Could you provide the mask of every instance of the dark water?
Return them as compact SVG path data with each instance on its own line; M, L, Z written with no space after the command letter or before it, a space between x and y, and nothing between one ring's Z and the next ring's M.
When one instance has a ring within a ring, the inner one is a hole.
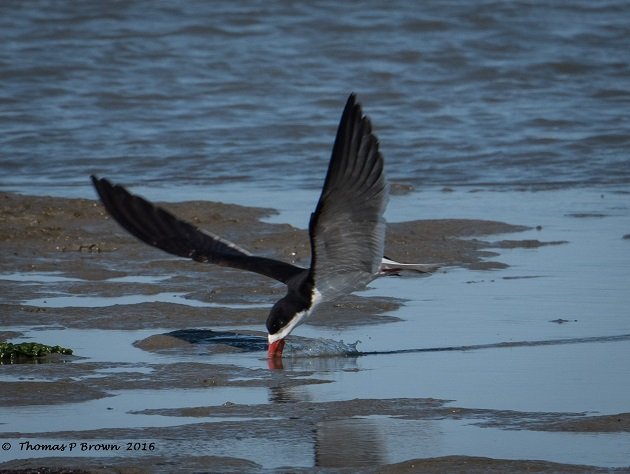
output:
M622 184L630 183L630 6L627 1L487 1L469 2L441 1L295 2L291 1L203 2L7 0L0 3L0 188L33 191L48 186L88 188L87 175L94 172L128 183L175 186L221 182L264 183L279 179L279 186L320 187L340 113L349 92L357 92L379 135L391 179L419 185L559 185Z

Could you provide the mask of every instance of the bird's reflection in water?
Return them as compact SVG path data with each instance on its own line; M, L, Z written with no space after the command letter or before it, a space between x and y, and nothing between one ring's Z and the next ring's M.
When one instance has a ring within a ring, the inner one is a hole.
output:
M313 458L313 467L332 468L342 467L349 468L358 468L382 465L387 462L386 456L385 439L378 421L352 416L349 412L346 418L343 413L336 410L331 411L322 406L320 413L319 405L310 395L303 385L292 386L286 378L283 383L279 380L277 385L270 387L269 402L277 406L277 413L282 417L286 417L302 427L312 440ZM306 404L309 415L305 415L298 407L295 411L291 408L297 404Z
M304 390L299 387L289 386L281 383L277 385L269 388L269 402L272 404L289 404L310 401L310 397L307 396Z
M317 423L315 427L316 436L315 443L315 466L326 468L353 467L357 468L371 466L385 465L387 461L385 454L384 440L377 425L369 420L358 418L348 418L346 419L325 421Z

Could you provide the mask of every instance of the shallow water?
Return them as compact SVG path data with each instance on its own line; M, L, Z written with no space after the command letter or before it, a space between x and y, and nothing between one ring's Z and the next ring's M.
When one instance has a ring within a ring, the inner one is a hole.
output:
M88 308L109 306L117 304L137 304L145 302L162 302L187 305L198 307L216 307L240 309L255 308L263 307L263 305L249 304L236 304L204 302L186 298L186 293L158 293L160 294L115 296L107 297L85 296L64 296L37 298L24 301L23 304L29 306L59 308L68 307L84 307Z
M331 445L345 439L351 439L358 452L342 451L337 454L337 462L341 464L348 459L356 461L354 466L371 466L377 463L390 463L398 460L420 457L445 456L460 453L473 456L495 456L498 445L505 459L552 459L569 464L588 463L593 456L603 456L608 466L624 466L627 462L627 452L618 448L619 437L607 436L596 437L588 434L562 433L534 433L526 431L510 431L488 428L481 430L467 422L458 421L404 420L387 417L374 416L321 424L317 429L318 440L330 433L335 433L332 443L322 446L323 456L332 451ZM621 443L630 440L630 435L622 436Z
M569 464L588 464L595 457L602 459L601 465L609 467L627 466L627 452L620 444L627 444L630 439L629 435L607 434L599 435L568 433L535 433L527 431L509 431L491 428L480 429L467 422L456 421L406 420L375 416L317 423L313 427L313 439L296 439L289 450L283 449L283 442L271 439L254 440L250 438L207 442L203 438L187 444L187 450L240 458L254 458L269 469L291 466L296 467L307 467L311 466L357 468L397 462L401 459L442 456L457 454L493 457L499 451L504 459L552 459ZM161 454L178 455L183 446L174 442L165 447L160 445L160 439L146 439L147 444L152 442L163 450ZM80 447L73 450L72 456L112 456L111 452L93 450L81 453ZM30 438L33 444L69 443L64 439ZM89 444L113 444L107 439L90 440ZM180 418L169 418L162 423L186 423ZM236 421L247 423L248 419L232 420L214 418L213 422ZM30 457L43 457L49 453L30 451ZM129 440L121 439L116 443L124 449ZM148 455L146 451L135 455Z
M211 421L217 423L228 421L225 417L208 417L200 419L195 417L171 417L144 415L132 412L155 408L187 407L221 405L227 402L232 403L262 404L267 402L267 391L260 388L218 387L211 390L206 389L198 390L191 389L169 390L129 390L111 393L113 396L90 401L68 404L51 411L49 406L14 407L11 415L4 418L4 431L19 431L31 433L48 432L52 426L58 431L83 431L108 428L124 428L166 426L176 426L204 421ZM41 422L41 417L46 417L46 425ZM242 417L236 421L248 421Z
M514 238L566 243L529 248L500 248L495 259L511 266L490 272L451 267L428 278L392 277L377 279L363 294L403 298L405 303L391 314L401 319L395 323L346 327L299 326L287 347L283 373L290 378L323 379L330 383L292 386L275 390L258 387L209 387L201 389L122 390L105 399L66 405L20 408L3 413L3 432L26 428L36 436L43 411L50 420L63 420L63 428L79 433L86 429L134 427L172 427L210 423L236 423L249 442L197 442L209 454L224 456L230 446L232 455L252 459L266 467L323 465L345 459L348 466L361 464L330 433L340 433L383 462L396 462L415 457L461 454L513 459L526 458L614 467L628 465L628 433L550 433L518 428L514 431L478 424L493 419L494 410L518 413L611 414L629 412L627 394L630 390L630 325L627 283L630 279L628 241L622 238L630 221L630 202L622 191L573 189L533 192L458 190L452 192L426 191L393 198L390 208L391 220L405 220L417 213L424 217L472 217L483 210L483 217L543 226L517 234L491 236L493 241ZM282 452L278 439L251 444L249 424L253 417L163 415L158 409L218 406L228 402L242 407L261 404L271 416L277 404L306 402L329 403L364 398L375 399L411 398L448 400L453 409L492 410L480 418L408 420L389 417L350 417L323 421L315 427L315 439L298 438L295 451ZM192 351L154 354L133 346L133 342L172 330L86 330L27 326L11 328L30 337L72 347L82 358L74 364L105 363L109 366L90 375L94 377L137 372L151 375L152 365L197 362L234 367L233 383L258 383L267 377L264 343L258 351L226 351L203 342ZM211 328L215 331L256 331L263 338L261 325ZM54 275L35 276L29 284L49 285ZM1 453L4 459L42 455L13 451ZM67 417L95 410L106 418ZM168 455L172 448L162 442L160 455ZM183 304L198 305L204 302L181 298ZM284 212L281 207L279 218L289 216L294 203ZM301 352L310 346L318 356ZM81 295L67 295L72 301L80 300ZM136 413L153 407L155 413ZM22 278L14 273L3 278ZM339 347L348 349L340 356Z

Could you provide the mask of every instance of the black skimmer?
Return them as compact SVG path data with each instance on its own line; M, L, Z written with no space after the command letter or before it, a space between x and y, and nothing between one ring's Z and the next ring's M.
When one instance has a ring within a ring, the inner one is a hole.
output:
M181 220L167 211L105 179L92 176L92 181L105 208L120 225L141 241L175 255L195 260L252 271L280 281L287 285L288 291L272 308L266 322L268 333L268 355L270 359L281 357L286 337L313 312L317 305L362 288L379 275L390 274L406 269L427 272L435 270L437 266L426 264L402 264L383 257L386 224L383 216L388 198L388 186L385 178L383 159L369 119L364 114L353 93L348 99L339 124L328 169L320 199L310 219L311 265L305 268L274 259L256 256L229 241Z

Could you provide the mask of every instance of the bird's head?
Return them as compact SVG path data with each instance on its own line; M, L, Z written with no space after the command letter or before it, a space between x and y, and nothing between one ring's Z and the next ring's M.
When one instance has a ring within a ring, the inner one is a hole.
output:
M277 302L272 308L267 319L266 324L268 332L268 339L269 343L268 350L268 359L281 358L285 343L285 339L292 331L304 318L307 314L306 305L304 301L289 294Z

